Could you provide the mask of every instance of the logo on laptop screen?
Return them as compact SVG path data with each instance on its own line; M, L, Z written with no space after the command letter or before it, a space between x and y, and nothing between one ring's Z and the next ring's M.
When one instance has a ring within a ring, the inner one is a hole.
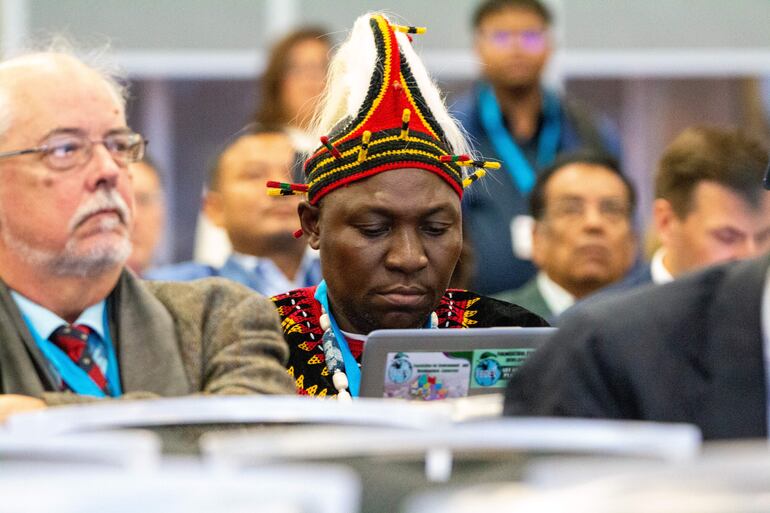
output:
M474 377L477 384L483 387L489 387L495 385L501 378L503 374L501 367L497 360L494 353L485 353L477 363L474 372Z
M407 382L411 377L413 373L413 367L406 354L402 353L398 353L387 369L388 377L391 382L399 384Z

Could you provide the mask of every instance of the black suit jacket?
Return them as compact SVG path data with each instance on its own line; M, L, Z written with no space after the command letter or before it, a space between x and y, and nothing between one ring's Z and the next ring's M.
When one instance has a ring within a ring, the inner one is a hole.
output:
M554 336L511 380L506 394L505 413L511 415L575 416L693 423L700 427L705 439L767 437L767 398L761 322L761 305L769 258L765 256L756 260L725 265L687 276L666 285L645 287L586 306L571 316Z

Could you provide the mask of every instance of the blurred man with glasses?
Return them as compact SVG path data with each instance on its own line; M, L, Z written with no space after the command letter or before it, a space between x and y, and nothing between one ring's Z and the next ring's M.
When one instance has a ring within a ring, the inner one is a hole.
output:
M539 270L536 276L521 288L499 294L498 298L524 307L551 321L576 302L603 287L624 277L633 265L636 252L636 241L632 220L635 201L635 194L632 185L621 173L614 159L598 154L583 152L561 156L554 164L539 175L530 197L530 212L535 221L532 234L533 260Z
M82 396L115 397L178 396L197 392L216 393L289 392L293 391L282 366L287 354L274 311L267 301L238 286L213 280L191 284L143 284L123 268L130 253L134 205L129 164L142 159L146 142L126 125L123 93L116 80L66 54L37 52L0 63L0 261L0 418L18 411L83 400Z
M481 153L501 159L506 173L498 174L498 182L492 187L480 187L464 199L464 215L467 231L475 254L476 274L473 289L487 294L521 286L534 275L535 269L529 259L531 221L527 215L527 198L536 180L538 170L550 166L558 153L586 149L618 156L620 144L612 130L601 130L589 114L574 101L566 101L553 91L543 87L541 81L544 68L552 52L552 37L549 31L552 17L546 6L537 0L486 0L479 5L473 18L475 49L480 61L482 77L467 94L456 103L454 109L456 115L478 145Z

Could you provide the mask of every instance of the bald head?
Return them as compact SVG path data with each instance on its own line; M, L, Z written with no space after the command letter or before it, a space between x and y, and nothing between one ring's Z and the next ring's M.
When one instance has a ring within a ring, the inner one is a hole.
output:
M113 75L97 66L89 65L70 54L59 52L39 52L19 56L0 63L0 139L13 126L24 125L29 116L24 116L25 112L30 113L27 107L32 103L40 103L35 100L42 91L55 94L46 98L46 102L57 99L55 93L64 84L82 85L95 92L106 92L112 98L122 115L125 109L125 91ZM13 108L18 105L25 105L24 109Z

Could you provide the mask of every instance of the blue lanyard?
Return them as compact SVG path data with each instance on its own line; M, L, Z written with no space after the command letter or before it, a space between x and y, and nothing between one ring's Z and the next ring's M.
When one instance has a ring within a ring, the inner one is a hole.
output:
M87 373L82 369L66 354L50 340L42 338L26 315L21 314L36 344L46 358L53 366L70 389L77 394L103 398L107 396L93 381ZM122 396L122 390L120 382L117 358L110 334L106 307L105 306L103 321L104 332L105 336L103 341L107 354L108 361L106 378L112 398Z
M479 86L478 91L479 113L481 122L497 154L501 157L514 183L523 194L528 194L534 186L536 179L536 172L530 164L503 123L503 115L491 85L484 83ZM543 116L543 124L538 139L538 147L536 161L537 168L541 168L551 164L555 160L561 135L561 126L560 117L561 111L559 99L555 94L544 90L542 110Z
M317 286L314 297L323 307L329 318L332 331L335 337L337 345L341 352L343 357L343 366L340 370L345 373L348 379L348 385L351 396L357 397L359 394L361 375L359 366L349 348L345 338L342 334L331 312L328 299L327 286L324 279Z

